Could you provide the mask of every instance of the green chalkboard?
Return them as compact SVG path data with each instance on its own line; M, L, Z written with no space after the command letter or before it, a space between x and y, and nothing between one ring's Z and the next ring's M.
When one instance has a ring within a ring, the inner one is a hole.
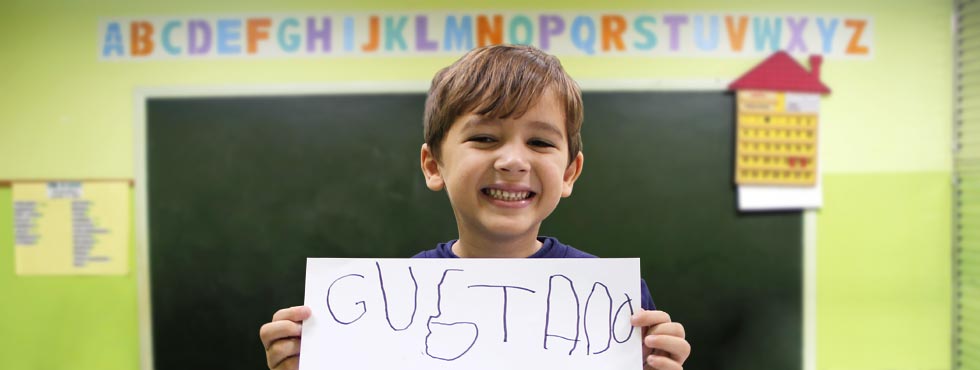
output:
M431 193L425 186L418 166L424 93L150 99L147 103L147 148L150 285L155 369L265 369L265 360L257 329L279 308L302 304L306 257L407 257L457 236L452 211L444 193ZM585 169L572 197L564 200L542 228L542 233L602 257L642 257L642 272L659 307L685 324L694 352L685 369L799 369L802 365L802 222L800 212L742 214L736 211L735 189L732 183L734 97L723 92L588 92L584 94L586 118L583 130Z

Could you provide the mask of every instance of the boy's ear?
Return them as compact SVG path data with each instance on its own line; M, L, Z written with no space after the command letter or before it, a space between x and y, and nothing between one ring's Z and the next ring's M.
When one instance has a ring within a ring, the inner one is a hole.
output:
M584 163L584 154L580 151L566 169L563 176L563 182L562 197L567 197L571 195L574 183L581 174Z
M433 191L439 191L443 189L445 184L439 170L439 165L433 153L426 143L421 146L421 168L424 175L427 187Z

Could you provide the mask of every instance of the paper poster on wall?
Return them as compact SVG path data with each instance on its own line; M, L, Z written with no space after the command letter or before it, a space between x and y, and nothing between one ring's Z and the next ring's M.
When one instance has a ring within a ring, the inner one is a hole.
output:
M362 12L286 13L158 15L100 18L95 48L101 61L111 61L240 58L377 57L459 55L475 47L501 43L533 45L549 53L561 56L614 56L707 58L764 56L782 49L796 55L817 52L829 58L870 59L874 54L874 21L871 17L847 14L822 14L713 11L695 12L659 11L629 11L596 8L589 10L568 11L540 10L450 11L442 10Z
M820 185L819 112L821 95L831 92L820 79L821 56L811 56L809 72L784 52L777 52L732 83L729 88L736 91L736 144L734 180L738 188L739 209L749 211L812 208L819 208L823 202Z
M313 310L312 318L304 320L300 370L328 369L464 369L468 370L527 369L641 369L641 330L630 326L630 316L641 309L639 259L308 259L305 304Z
M128 252L130 211L128 181L86 182L60 181L56 182L14 182L12 186L14 221L16 274L21 275L119 275L128 273Z

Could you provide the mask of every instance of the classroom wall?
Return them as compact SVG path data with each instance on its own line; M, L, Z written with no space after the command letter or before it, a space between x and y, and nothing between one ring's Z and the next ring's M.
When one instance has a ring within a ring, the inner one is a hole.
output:
M822 78L834 92L823 100L821 115L825 206L817 215L817 326L816 361L818 369L950 369L951 243L952 2L919 0L887 1L826 0L776 1L623 1L611 4L583 1L546 1L530 7L526 1L495 1L495 8L508 10L577 9L724 11L860 15L874 18L874 57L869 60L827 60L822 67ZM397 66L382 58L338 58L178 61L99 62L96 49L98 17L279 12L320 12L338 10L486 9L485 2L470 6L451 1L424 0L409 8L400 1L371 1L330 4L309 0L271 2L250 0L214 4L185 0L163 2L101 1L96 6L70 0L16 1L0 2L0 179L65 178L133 178L133 94L135 88L368 81L426 81L454 57L415 57L399 59ZM0 189L0 217L0 318L0 369L135 369L139 363L135 272L123 277L18 277L14 275L12 216L9 187ZM718 58L566 57L562 62L576 79L733 79L761 60L750 58ZM129 266L135 270L134 249Z

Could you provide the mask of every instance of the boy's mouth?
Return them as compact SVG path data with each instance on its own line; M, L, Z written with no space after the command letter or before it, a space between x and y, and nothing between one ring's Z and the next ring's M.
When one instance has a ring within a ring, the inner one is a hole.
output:
M505 201L520 201L532 198L537 194L531 191L508 191L499 189L491 188L484 188L480 191L486 195L493 199Z

